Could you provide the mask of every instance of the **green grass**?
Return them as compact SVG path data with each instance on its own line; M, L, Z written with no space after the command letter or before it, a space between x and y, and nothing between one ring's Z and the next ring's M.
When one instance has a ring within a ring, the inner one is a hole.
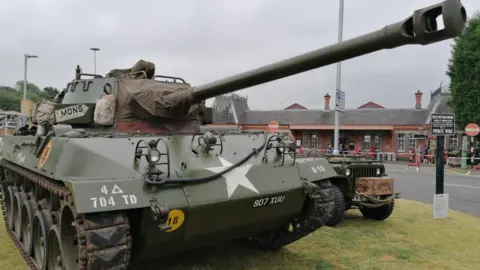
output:
M181 269L321 269L367 269L371 270L382 269L480 269L480 218L450 210L449 219L437 220L432 219L432 206L421 203L397 199L397 206L392 216L384 222L364 220L358 210L348 210L346 220L336 228L324 227L307 237L276 252L265 252L249 249L234 243L225 244L175 256L161 262L137 267L136 270L160 269L165 266L172 270ZM15 270L27 268L15 250L12 243L1 227L0 240L4 243L0 250L0 261L1 269Z

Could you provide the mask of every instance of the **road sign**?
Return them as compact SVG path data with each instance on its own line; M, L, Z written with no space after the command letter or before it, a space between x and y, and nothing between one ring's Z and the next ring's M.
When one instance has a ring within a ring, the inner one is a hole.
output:
M455 131L455 114L432 114L431 119L431 129L432 135L437 136L436 147L436 159L435 163L436 167L436 175L435 194L438 195L434 197L434 218L444 218L446 214L448 217L448 203L446 208L445 205L445 201L448 201L448 196L440 196L444 194L444 146L445 136L454 135ZM444 213L447 211L447 214Z
M448 218L449 206L449 194L435 194L434 196L433 211L433 218L436 219L441 219Z
M433 136L438 135L443 136L454 135L455 129L455 115L453 114L432 114L431 119L431 131Z
M279 127L279 123L276 121L273 120L269 122L268 127L268 132L271 133L277 132L277 131Z
M335 106L337 111L339 111L343 112L345 109L345 92L342 91L337 89L336 91Z
M477 136L480 132L480 128L477 124L473 123L469 123L465 128L465 133L469 136L473 137Z

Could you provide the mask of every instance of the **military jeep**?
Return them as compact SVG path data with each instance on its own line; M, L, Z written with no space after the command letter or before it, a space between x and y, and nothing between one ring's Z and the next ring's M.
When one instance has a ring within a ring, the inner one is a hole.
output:
M383 220L388 218L392 213L394 206L394 200L400 197L400 193L396 193L394 189L394 179L387 177L385 167L382 162L374 159L370 159L360 155L325 155L331 165L333 165L335 170L339 175L346 176L332 181L334 194L334 200L335 204L332 217L326 225L333 226L341 222L343 218L346 210L358 208L365 218L377 220Z

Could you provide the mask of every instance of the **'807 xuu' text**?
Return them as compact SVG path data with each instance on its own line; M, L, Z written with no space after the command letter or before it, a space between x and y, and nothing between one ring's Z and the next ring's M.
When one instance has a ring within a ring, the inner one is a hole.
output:
M279 204L283 203L285 198L285 195L278 195L276 196L267 197L260 199L258 199L254 200L252 207L254 208L263 207L270 205Z

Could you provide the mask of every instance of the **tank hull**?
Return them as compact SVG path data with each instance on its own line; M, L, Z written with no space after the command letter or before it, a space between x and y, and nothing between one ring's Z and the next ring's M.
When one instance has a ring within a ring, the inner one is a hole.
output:
M134 157L139 143L152 137L78 138L46 137L39 141L36 136L5 136L0 142L2 157L1 166L3 173L2 188L8 195L3 206L7 227L14 232L23 225L10 222L19 212L15 212L8 201L19 196L25 197L18 205L34 201L36 214L50 214L52 218L46 225L58 231L58 241L63 250L77 249L69 243L85 238L86 247L95 246L85 258L93 264L135 264L201 247L213 245L236 239L248 239L266 232L271 233L290 225L292 220L312 218L312 222L293 237L280 241L273 246L281 247L294 241L322 226L333 206L329 178L336 176L336 172L329 167L326 160L294 163L291 156L286 156L282 165L278 155L271 149L213 180L196 183L169 185L150 185L145 182L145 174L149 164ZM198 178L207 177L235 164L253 149L263 144L262 134L245 134L222 135L223 146L212 149L213 153L192 155L194 135L160 136L166 143L171 158L168 167L171 174L183 178ZM319 193L314 196L308 183L315 183ZM325 168L319 173L314 173L310 167ZM273 162L265 162L268 151ZM214 153L221 147L226 154ZM17 243L21 247L24 240L20 237ZM65 262L72 262L73 258L65 258ZM108 260L115 257L117 261Z

